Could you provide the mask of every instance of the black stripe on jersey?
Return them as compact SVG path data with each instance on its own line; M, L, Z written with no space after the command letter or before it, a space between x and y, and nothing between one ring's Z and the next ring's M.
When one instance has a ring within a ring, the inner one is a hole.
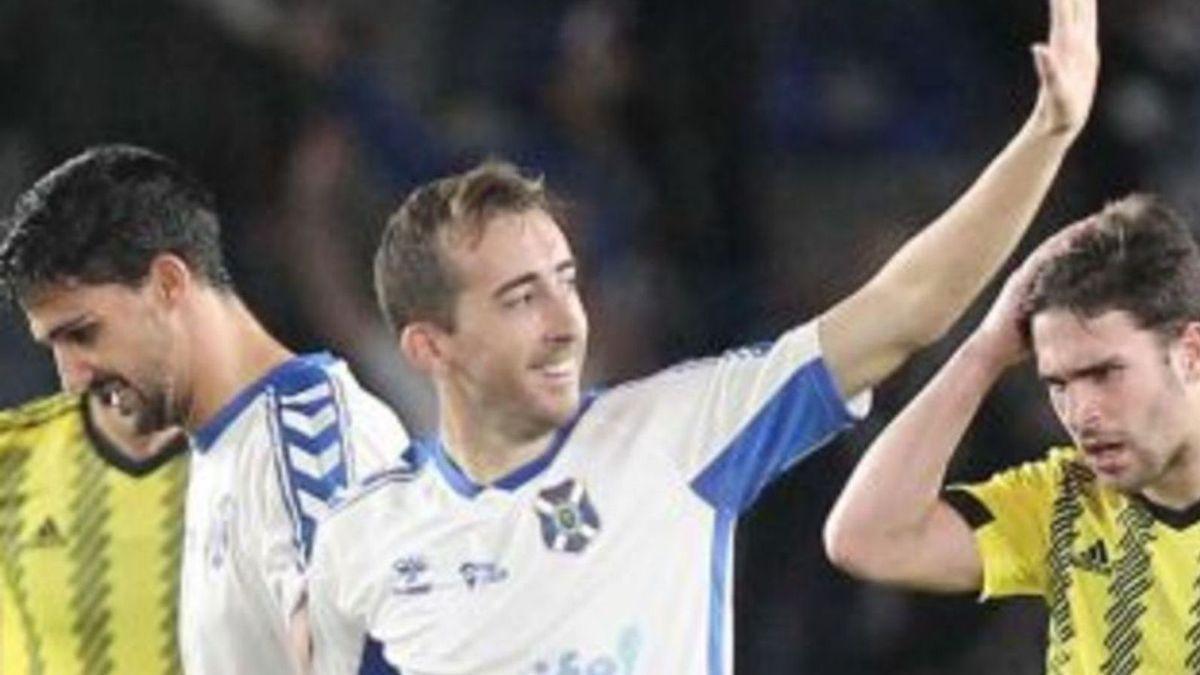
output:
M30 612L28 594L26 588L25 571L19 563L18 549L25 522L24 507L28 498L24 488L28 477L27 464L32 454L31 449L7 447L0 454L0 552L4 553L0 567L5 573L4 581L22 622L25 627L26 645L32 675L41 675L45 669L40 638L37 631L30 629L34 624Z
M1152 527L1155 519L1137 502L1131 502L1118 516L1118 522L1125 528L1119 543L1120 555L1114 562L1114 571L1108 590L1111 604L1105 614L1106 632L1104 643L1109 656L1101 666L1101 671L1106 675L1133 675L1142 664L1137 652L1143 637L1139 621L1146 611L1145 595L1151 587L1149 544L1155 537Z
M188 477L187 464L182 461L164 469L169 480L168 488L162 498L163 516L157 526L166 532L163 545L163 565L157 571L164 593L159 599L160 605L171 609L166 613L169 627L163 631L163 641L160 646L169 673L182 673L182 667L177 636L178 614L176 610L180 589L183 550L184 546L185 498Z
M942 500L951 507L964 519L971 529L976 530L989 523L995 519L993 514L987 506L972 493L962 488L951 488L944 491L941 496Z
M1077 522L1083 512L1082 497L1084 489L1095 477L1084 465L1075 462L1066 463L1054 503L1050 527L1050 547L1048 555L1050 574L1047 602L1050 620L1050 630L1054 636L1052 643L1056 648L1058 658L1068 659L1071 652L1069 644L1075 635L1075 631L1070 612L1069 591L1072 584L1072 567L1073 549L1078 536ZM1066 663L1057 663L1058 668Z
M72 477L75 498L70 505L70 540L68 555L71 562L69 581L72 588L70 602L76 620L71 627L73 634L77 638L80 660L86 667L85 673L111 673L114 667L109 649L113 641L107 608L111 591L108 575L111 565L108 548L110 537L105 526L111 514L111 507L108 502L109 486L103 475L105 465L93 453L80 454Z
M1191 606L1189 612L1191 624L1186 634L1186 641L1189 647L1189 651L1185 662L1190 672L1195 673L1200 672L1200 575L1194 581L1192 587L1193 597L1197 599ZM1197 564L1200 566L1200 559Z

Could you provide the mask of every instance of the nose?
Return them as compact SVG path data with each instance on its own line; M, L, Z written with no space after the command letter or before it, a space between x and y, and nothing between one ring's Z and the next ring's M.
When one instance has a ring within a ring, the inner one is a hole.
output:
M1067 426L1076 433L1080 434L1096 429L1101 421L1101 410L1100 397L1094 389L1082 383L1073 383L1066 388L1064 404Z
M81 393L89 387L94 379L95 369L87 358L76 350L66 346L54 346L53 353L56 367L63 389L72 393Z
M552 295L551 301L547 303L547 310L544 317L547 338L556 342L572 342L581 338L586 330L586 317L578 294L572 288L560 290Z

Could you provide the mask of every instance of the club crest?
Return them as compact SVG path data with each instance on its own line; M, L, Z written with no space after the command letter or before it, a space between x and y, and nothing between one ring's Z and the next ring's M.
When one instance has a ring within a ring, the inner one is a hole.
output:
M535 501L534 506L540 520L543 542L552 550L578 554L585 549L600 530L600 519L582 484L574 479L568 479L558 485L542 490Z

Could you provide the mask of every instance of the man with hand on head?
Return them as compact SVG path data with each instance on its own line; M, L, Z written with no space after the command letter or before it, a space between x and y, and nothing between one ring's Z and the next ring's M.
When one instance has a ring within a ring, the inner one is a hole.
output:
M1041 597L1049 610L1047 668L1050 673L1184 673L1200 669L1200 449L1200 251L1189 229L1156 198L1132 195L1046 242L1010 279L987 317L929 384L869 448L825 525L827 551L835 564L864 579L934 591L979 591L985 599L1020 595ZM1072 446L1052 449L1044 459L1003 471L980 483L942 487L948 462L989 389L1008 368L1028 357L1030 350L1055 412L1071 437Z

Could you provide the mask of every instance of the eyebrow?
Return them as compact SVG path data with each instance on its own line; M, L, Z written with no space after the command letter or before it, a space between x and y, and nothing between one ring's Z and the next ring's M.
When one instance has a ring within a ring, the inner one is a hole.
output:
M39 337L34 335L35 341L41 344L49 344L62 338L64 334L77 329L91 321L93 318L86 314L82 314L69 320L62 322L50 330L44 335Z
M1038 376L1041 381L1045 383L1063 383L1072 380L1093 375L1107 369L1121 365L1121 358L1112 356L1087 365L1082 367L1069 370L1062 374L1056 373L1045 373L1039 372Z
M494 290L492 294L492 298L498 298L504 295L513 289L536 281L538 277L537 272L528 272L503 283ZM563 261L557 264L554 269L556 274L575 269L577 266L576 260L572 258Z

